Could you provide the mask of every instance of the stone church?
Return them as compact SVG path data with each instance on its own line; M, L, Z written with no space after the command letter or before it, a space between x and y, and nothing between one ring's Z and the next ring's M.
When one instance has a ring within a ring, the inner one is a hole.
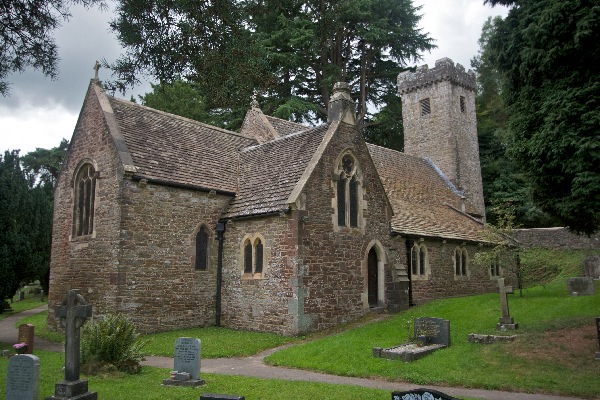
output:
M57 327L53 314L68 289L77 288L94 307L95 315L120 312L132 320L142 333L212 325L293 335L328 328L378 310L396 311L434 299L495 291L499 268L472 264L473 255L485 247L484 209L476 127L474 73L444 58L431 69L424 66L398 76L398 92L402 99L405 140L405 153L366 143L355 125L355 106L346 83L336 83L329 107L328 122L314 128L265 115L254 101L239 133L208 125L106 95L96 77L90 83L56 187L49 300L49 325Z

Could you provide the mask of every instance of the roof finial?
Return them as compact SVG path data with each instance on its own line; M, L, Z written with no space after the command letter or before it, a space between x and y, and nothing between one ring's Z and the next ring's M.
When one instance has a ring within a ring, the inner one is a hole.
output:
M260 106L257 100L257 91L255 88L253 91L253 94L251 98L251 107L252 109L256 109L260 108Z
M100 63L96 60L95 64L93 68L95 70L95 74L94 79L97 80L99 79L98 72L100 67Z

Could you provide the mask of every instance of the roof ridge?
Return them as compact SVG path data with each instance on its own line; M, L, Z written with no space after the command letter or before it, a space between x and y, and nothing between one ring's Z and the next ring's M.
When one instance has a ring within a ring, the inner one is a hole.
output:
M299 136L310 133L316 130L328 125L329 124L325 123L318 126L307 129L307 130L295 132L288 135L283 135L278 138L271 140L267 142L249 146L244 148L240 150L240 153L255 150L263 146L277 143L288 139L290 140Z
M194 124L200 125L210 129L215 130L243 138L247 139L251 139L255 140L253 137L246 135L233 131L218 127L199 121L189 118L178 115L153 108L133 102L123 99L117 98L113 96L106 96L112 101L116 101L127 105L136 107L144 109L148 111L160 114L182 120Z

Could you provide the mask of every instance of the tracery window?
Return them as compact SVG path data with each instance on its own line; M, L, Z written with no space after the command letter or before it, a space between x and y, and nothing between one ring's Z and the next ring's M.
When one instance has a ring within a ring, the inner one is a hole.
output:
M420 245L415 243L411 250L411 271L413 276L417 275L422 276L426 275L427 271L427 262L428 264L427 250L426 246L423 244Z
M345 154L342 158L338 167L340 171L339 178L337 182L337 216L338 226L358 227L359 205L359 188L360 184L357 175L357 167L354 158L349 154Z
M202 226L198 232L196 236L196 249L195 270L206 270L208 265L208 233L205 227L206 226Z
M264 266L265 262L264 253L264 239L257 237L253 238L251 237L244 240L243 249L243 256L244 274L253 277L261 277L264 272Z
M468 276L468 255L467 250L463 247L457 247L455 250L454 258L455 276Z
M73 224L73 236L83 236L92 234L94 226L94 207L95 197L96 173L93 165L89 163L85 163L78 170L74 180L74 201Z

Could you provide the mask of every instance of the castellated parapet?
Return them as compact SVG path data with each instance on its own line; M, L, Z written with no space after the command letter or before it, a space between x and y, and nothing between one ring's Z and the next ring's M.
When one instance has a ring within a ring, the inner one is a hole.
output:
M471 206L468 211L481 216L485 214L477 133L475 104L476 86L475 74L470 69L467 73L464 67L448 58L437 60L434 68L429 69L426 65L417 68L415 72L406 71L398 75L398 92L402 99L404 134L404 153L429 159L440 169L459 191L463 192Z

